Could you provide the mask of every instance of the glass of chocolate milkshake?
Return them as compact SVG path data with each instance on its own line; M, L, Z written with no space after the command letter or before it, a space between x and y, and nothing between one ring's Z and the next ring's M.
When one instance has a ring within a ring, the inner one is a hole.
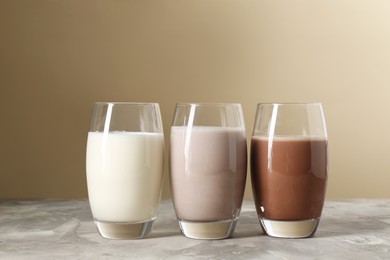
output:
M176 214L181 230L186 237L197 239L223 239L231 236L240 213L245 185L247 165L247 149L245 133L245 128L241 104L208 104L178 103L176 107L171 129L170 150L170 172L172 197Z
M324 203L327 180L328 164L327 150L328 140L322 105L318 103L289 104L290 103L280 104L258 104L251 142L251 171L253 194L257 212L263 230L270 236L288 238L300 238L312 236L315 232L319 223Z

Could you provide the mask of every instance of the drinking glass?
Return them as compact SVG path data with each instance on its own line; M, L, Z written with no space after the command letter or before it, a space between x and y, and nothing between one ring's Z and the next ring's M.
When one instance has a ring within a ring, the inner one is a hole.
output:
M176 107L171 129L170 150L170 167L171 187L174 206L178 222L182 232L187 237L197 239L221 239L230 237L234 230L241 208L246 179L247 161L247 151L244 122L241 104L231 104L179 103Z
M159 105L155 103L100 102L94 104L88 136L86 159L86 172L89 202L94 220L100 234L105 238L118 239L133 239L145 237L150 231L155 220L161 193L163 173L164 151L164 137Z
M308 237L314 234L319 223L324 203L326 189L328 169L328 159L327 152L328 140L323 110L321 103L282 104L258 104L251 142L251 173L253 193L257 212L261 225L266 234L274 237L295 238Z

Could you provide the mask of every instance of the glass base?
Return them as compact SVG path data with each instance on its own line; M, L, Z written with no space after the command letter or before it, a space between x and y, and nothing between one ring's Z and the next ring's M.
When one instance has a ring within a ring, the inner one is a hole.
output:
M262 218L264 219L260 219L260 222L263 227L266 234L273 237L286 238L303 238L312 236L315 232L319 223L319 219L313 219L297 221L287 221L271 220Z
M146 237L151 231L154 219L148 221L135 223L111 222L95 220L95 223L101 236L106 238L113 239L138 239Z
M232 234L234 230L237 220L218 221L214 222L195 222L180 220L178 220L180 228L182 232L186 237L194 239L210 239L208 240L217 239L222 239L229 238Z

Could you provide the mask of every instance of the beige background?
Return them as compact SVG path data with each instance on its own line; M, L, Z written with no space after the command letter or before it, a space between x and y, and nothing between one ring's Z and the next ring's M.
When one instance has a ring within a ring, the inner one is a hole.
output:
M85 164L86 135L93 101L148 101L161 103L167 145L174 106L177 101L208 102L240 102L244 108L248 137L250 137L257 102L288 101L323 102L328 128L330 147L330 177L328 185L328 198L390 197L390 121L390 1L384 0L122 0L0 0L0 197L86 197ZM165 197L169 196L168 177L163 192ZM250 182L245 195L251 197Z

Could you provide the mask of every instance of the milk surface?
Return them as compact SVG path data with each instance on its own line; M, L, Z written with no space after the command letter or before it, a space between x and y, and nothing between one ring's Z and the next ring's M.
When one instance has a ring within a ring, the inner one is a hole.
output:
M89 132L88 136L86 169L87 173L88 194L92 212L94 219L101 221L118 222L139 222L149 220L155 218L156 213L160 199L163 173L164 149L164 139L162 133L124 132L111 132L107 133L97 132Z

